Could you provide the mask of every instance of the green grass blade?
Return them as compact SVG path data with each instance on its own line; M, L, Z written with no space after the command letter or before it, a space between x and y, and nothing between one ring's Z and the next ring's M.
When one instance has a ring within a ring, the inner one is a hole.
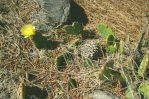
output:
M144 56L138 70L138 75L139 77L143 77L147 69L148 63L148 54L144 55Z

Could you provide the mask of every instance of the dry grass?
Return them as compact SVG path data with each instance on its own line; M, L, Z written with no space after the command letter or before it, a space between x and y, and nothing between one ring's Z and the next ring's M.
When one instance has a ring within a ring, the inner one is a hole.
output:
M125 38L126 33L127 34L131 35L132 39L131 37L132 40L136 40L137 37L145 23L145 19L144 18L146 11L148 11L148 7L149 1L147 0L110 0L74 0L77 1L80 6L83 7L88 17L89 21L89 23L85 26L87 30L88 29L95 29L95 26L99 23L105 23L109 26L117 33L120 38Z
M0 67L9 71L11 70L11 73L16 75L12 75L12 80L16 80L14 77L17 75L17 81L10 83L16 86L22 79L28 82L26 77L24 76L26 73L30 73L34 71L36 72L37 78L31 82L35 82L41 86L49 91L48 86L51 89L49 93L49 99L53 99L56 93L55 91L59 88L62 92L61 96L65 99L72 96L72 99L82 99L81 96L83 94L97 88L101 88L106 90L110 90L111 92L116 94L122 97L123 93L120 85L117 81L112 85L100 80L99 77L101 70L107 61L108 62L111 58L111 57L104 57L101 61L96 64L97 66L89 68L82 67L81 59L77 56L74 64L70 64L66 70L62 72L58 71L55 65L55 59L61 52L66 51L66 46L61 46L54 50L50 50L46 52L46 54L41 55L40 53L41 51L37 49L31 39L24 39L20 34L20 28L23 24L28 23L34 22L34 19L30 19L31 12L38 9L38 5L36 4L35 0L2 0L0 3L3 3L9 9L9 13L1 13L2 19L0 17L0 21L8 23L3 26L5 27L0 27L1 31L0 32ZM147 11L147 6L149 2L148 0L89 0L74 0L82 7L83 7L88 17L89 21L85 27L85 29L95 29L96 24L103 22L107 24L117 33L120 38L125 38L125 36L128 32L131 36L131 40L136 40L139 33L145 23L144 16L145 11ZM72 90L68 92L68 84L67 86L68 75L72 75L72 76L78 83L78 88ZM118 60L119 56L115 56L112 57L113 60ZM70 39L69 35L66 39L69 40ZM108 87L113 87L112 89L108 89ZM63 31L61 32L59 33L63 35ZM7 78L2 78L5 79ZM17 86L15 89L16 90Z

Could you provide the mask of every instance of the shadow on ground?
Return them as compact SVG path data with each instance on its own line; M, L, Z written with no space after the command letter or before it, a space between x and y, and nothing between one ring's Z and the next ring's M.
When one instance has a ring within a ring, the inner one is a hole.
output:
M47 99L48 95L47 91L43 89L43 90L37 87L34 87L26 86L25 95L25 99Z
M83 35L82 33L82 38L83 40L88 39L96 39L97 37L96 32L93 30L84 30Z
M59 46L60 42L49 40L47 39L49 38L47 38L43 36L42 36L40 32L37 32L36 35L33 36L33 40L37 48L40 49L54 50L55 49Z
M83 8L77 4L77 3L72 0L71 1L71 12L70 10L71 14L71 22L74 22L75 21L80 23L84 25L86 25L88 23L88 19L86 14Z

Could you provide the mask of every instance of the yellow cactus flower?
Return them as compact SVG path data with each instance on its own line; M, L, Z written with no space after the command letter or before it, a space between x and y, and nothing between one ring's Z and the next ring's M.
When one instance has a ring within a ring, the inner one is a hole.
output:
M26 38L31 36L34 35L35 35L35 27L31 24L24 24L26 25L22 26L21 30L19 31L21 31L21 35L22 35Z

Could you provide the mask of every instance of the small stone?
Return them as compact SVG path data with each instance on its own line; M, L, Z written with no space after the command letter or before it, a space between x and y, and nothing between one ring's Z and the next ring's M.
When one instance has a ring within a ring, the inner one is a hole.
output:
M108 92L103 91L99 90L94 90L93 92L88 95L87 95L82 99L120 99L120 98Z
M68 22L70 15L70 0L37 0L37 1L39 4L41 8L40 7L40 11L36 12L33 12L32 15L32 19L34 19L38 22L37 27L38 28L42 30L48 29L57 28Z

